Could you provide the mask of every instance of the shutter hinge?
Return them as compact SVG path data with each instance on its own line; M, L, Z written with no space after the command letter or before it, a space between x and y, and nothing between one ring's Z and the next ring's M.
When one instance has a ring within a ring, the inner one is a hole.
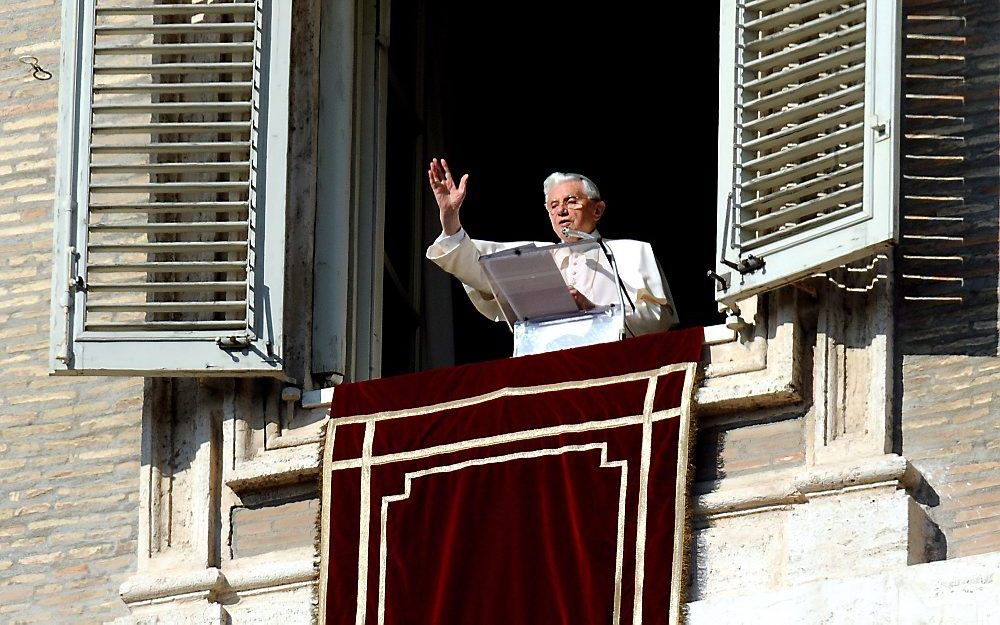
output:
M69 363L71 359L70 347L72 340L72 329L70 325L70 319L74 296L74 292L84 290L83 278L78 275L78 263L79 257L74 246L69 246L66 251L66 280L65 289L60 295L60 305L62 310L64 333L63 340L55 356L56 359L65 364Z
M72 246L67 249L67 290L70 294L75 291L86 291L86 284L84 278L79 273L79 264L80 256L76 251L75 247Z
M730 274L727 272L721 275L712 270L708 270L707 276L716 282L716 291L726 291L729 286L729 282Z

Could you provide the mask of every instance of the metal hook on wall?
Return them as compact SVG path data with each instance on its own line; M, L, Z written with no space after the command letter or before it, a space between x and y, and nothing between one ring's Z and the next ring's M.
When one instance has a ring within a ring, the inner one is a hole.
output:
M34 56L24 56L19 57L19 61L32 67L32 75L36 80L46 81L52 78L52 73L46 70L38 64L39 62L38 58Z

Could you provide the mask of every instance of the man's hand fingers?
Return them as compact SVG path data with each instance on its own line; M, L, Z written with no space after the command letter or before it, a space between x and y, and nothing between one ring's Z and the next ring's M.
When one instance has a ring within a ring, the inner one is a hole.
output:
M595 307L595 306L587 297L582 294L574 287L567 287L579 310L589 310Z
M431 171L428 171L428 177L430 185L432 189L435 193L439 191L441 187L441 182L437 176Z
M429 169L429 173L432 177L432 181L436 183L440 184L443 177L443 173L440 165L437 158L431 160Z
M468 173L462 176L459 185L458 190L463 196L466 191L466 185L469 178Z
M454 188L454 183L452 175L445 159L441 158L440 162L444 172L444 178L449 188Z

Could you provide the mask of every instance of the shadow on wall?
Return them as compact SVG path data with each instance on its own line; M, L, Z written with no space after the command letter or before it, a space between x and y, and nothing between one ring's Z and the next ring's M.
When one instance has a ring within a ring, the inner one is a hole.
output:
M903 76L900 201L901 242L897 250L897 348L899 354L998 356L998 207L1000 200L998 146L998 100L1000 41L996 28L1000 6L996 2L922 1L907 2L904 9Z
M920 488L915 494L941 532L932 546L953 559L1000 550L1000 490L996 475L997 451L1000 447L1000 405L994 397L998 380L998 211L1000 207L1000 162L998 108L1000 49L1000 6L995 2L952 0L910 0L904 4L904 71L902 197L902 243L897 251L899 283L896 322L896 451L907 458L937 496L923 499Z

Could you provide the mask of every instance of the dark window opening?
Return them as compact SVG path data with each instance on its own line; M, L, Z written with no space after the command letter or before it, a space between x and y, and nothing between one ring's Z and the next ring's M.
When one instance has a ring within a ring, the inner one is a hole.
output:
M446 156L454 172L470 174L469 194L462 210L463 225L472 236L483 239L556 241L543 208L542 181L553 170L583 173L596 180L609 207L599 229L608 238L631 238L650 241L667 277L684 326L720 323L707 270L714 266L717 128L718 4L712 3L644 8L641 16L616 4L583 5L566 1L535 4L520 12L499 5L450 2L402 2L392 5L386 192L386 269L383 285L383 375L510 356L512 339L506 326L483 319L468 301L459 283L422 257L425 248L440 231L433 199L427 190L425 171L431 156ZM702 33L692 46L690 37L670 37L684 29Z

